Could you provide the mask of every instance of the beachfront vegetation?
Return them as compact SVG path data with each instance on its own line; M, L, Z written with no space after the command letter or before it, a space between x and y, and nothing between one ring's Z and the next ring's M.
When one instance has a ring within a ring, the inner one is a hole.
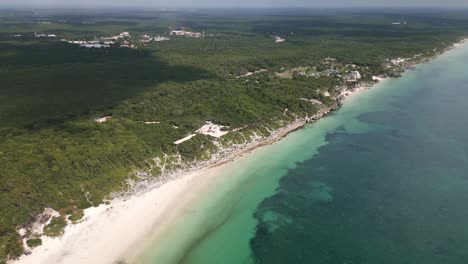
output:
M39 238L34 238L32 239L28 239L26 243L27 243L28 247L32 248L42 245L42 240Z
M64 217L60 216L56 217L53 217L48 225L44 227L44 235L52 237L57 237L62 235L67 224L66 220Z
M428 58L468 33L468 20L462 11L424 12L394 10L390 12L374 11L359 12L355 10L322 12L283 10L253 10L236 11L218 10L191 12L112 12L100 13L11 11L0 11L0 199L0 260L19 256L23 250L17 227L25 227L47 207L61 212L44 229L45 235L60 236L68 220L75 222L81 218L83 209L103 203L110 193L127 188L127 179L138 180L134 171L150 171L156 177L162 172L153 158L167 161L166 170L180 167L178 155L185 164L208 159L221 145L242 144L252 133L268 135L271 130L298 117L311 116L321 108L333 105L343 81L335 75L305 76L296 74L285 78L277 77L276 73L299 67L307 67L318 72L327 70L331 66L323 61L332 57L340 67L355 64L368 82L373 75L392 74L382 65L387 59L412 57L417 54ZM194 31L206 31L206 38L172 37L171 41L142 43L135 40L136 49L120 48L87 49L51 38L45 39L32 37L34 32L57 34L60 39L90 39L129 31L132 36L166 34L169 26L184 26ZM208 120L239 130L217 139L200 134L177 146L172 143L194 132ZM286 42L276 44L271 35L286 37ZM93 118L111 116L107 122L96 123ZM245 77L238 77L261 69L268 70ZM303 98L319 100L323 105L313 104ZM393 21L404 21L408 24L392 25ZM32 246L39 243L30 239Z

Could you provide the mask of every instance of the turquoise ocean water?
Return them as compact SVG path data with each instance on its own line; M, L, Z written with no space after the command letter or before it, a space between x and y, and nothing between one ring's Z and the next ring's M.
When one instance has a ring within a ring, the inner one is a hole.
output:
M224 170L200 194L184 207L186 212L172 222L165 232L146 247L135 263L185 264L290 263L335 263L339 264L384 263L468 263L468 45L464 45L441 56L435 60L406 73L402 78L389 80L362 94L348 99L343 107L332 115L291 134L276 144L264 147L235 162L226 165Z

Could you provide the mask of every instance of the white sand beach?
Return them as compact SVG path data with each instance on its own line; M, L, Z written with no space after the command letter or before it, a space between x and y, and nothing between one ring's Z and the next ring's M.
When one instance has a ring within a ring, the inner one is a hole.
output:
M188 201L192 195L196 194L198 189L204 186L206 182L210 180L210 176L215 175L217 170L222 170L222 167L216 167L207 170L198 172L170 181L160 187L126 200L115 200L109 205L103 205L85 210L85 217L83 222L67 227L64 235L60 238L51 238L43 237L43 245L33 249L32 254L23 256L12 263L70 263L112 263L118 260L121 256L125 252L141 239L146 237L157 225L164 224L177 209L183 207L184 201Z

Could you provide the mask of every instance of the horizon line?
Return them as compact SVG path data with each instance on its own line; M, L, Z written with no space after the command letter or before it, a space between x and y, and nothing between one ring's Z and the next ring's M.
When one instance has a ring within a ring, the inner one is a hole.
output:
M184 10L191 9L189 10L222 9L263 9L267 10L278 9L286 9L290 10L299 9L303 10L326 9L340 10L351 9L383 9L381 8L390 9L439 9L441 8L446 10L453 9L468 9L468 5L455 5L451 6L429 5L402 5L398 6L384 5L361 5L335 6L321 5L317 6L301 5L294 6L288 5L275 5L271 6L259 5L244 5L240 6L228 5L223 6L205 5L192 6L188 5L172 6L167 6L151 4L135 5L124 4L106 5L95 4L89 5L61 4L47 5L49 4L27 5L18 4L8 5L0 5L0 9L39 9L43 8L52 9L77 9L75 8L84 9L118 9L122 8L137 9L135 10L152 8L152 10Z

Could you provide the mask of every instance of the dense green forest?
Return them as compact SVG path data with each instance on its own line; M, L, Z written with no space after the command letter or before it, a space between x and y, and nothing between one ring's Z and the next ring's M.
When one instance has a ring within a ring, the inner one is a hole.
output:
M26 226L46 208L52 208L62 213L44 230L47 235L60 235L66 218L73 222L78 221L84 209L105 202L110 193L126 189L126 179L136 178L135 171L149 171L156 178L160 172L153 158L180 155L184 163L191 164L208 158L219 146L243 142L244 136L254 132L268 135L266 128L273 128L297 118L316 113L319 109L336 103L337 88L344 83L335 76L278 78L274 73L287 69L304 66L327 69L324 59L332 58L341 65L354 64L364 73L363 79L388 72L382 65L388 59L413 57L417 54L427 58L446 48L468 33L468 11L441 10L368 10L236 10L168 11L88 11L0 10L0 261L19 256L24 250L17 228ZM111 36L124 31L129 31L137 48L86 48L60 41L61 38L91 40L95 37ZM218 139L202 135L176 146L173 142L192 133L209 120L238 130ZM137 38L143 34L166 35L172 25L207 33L205 38L171 37L171 41L142 43ZM36 38L33 33L57 34L57 38ZM324 106L315 105L300 98L319 99ZM95 117L111 116L108 122L93 122ZM286 42L276 44L272 36L286 37ZM242 78L238 76L261 69L268 70ZM34 237L27 244L38 245L41 241Z

